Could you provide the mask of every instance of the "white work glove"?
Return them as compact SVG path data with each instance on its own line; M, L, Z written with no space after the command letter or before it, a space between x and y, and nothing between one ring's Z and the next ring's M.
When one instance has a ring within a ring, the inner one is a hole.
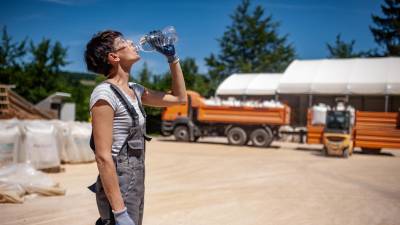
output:
M122 211L117 212L113 211L114 216L116 224L117 225L135 225L135 224L128 214L126 206Z

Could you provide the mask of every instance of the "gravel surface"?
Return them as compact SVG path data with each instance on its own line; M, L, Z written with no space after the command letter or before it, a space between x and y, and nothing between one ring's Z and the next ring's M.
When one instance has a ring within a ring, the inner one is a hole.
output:
M179 143L170 139L156 138L148 144L146 159L146 192L144 225L261 225L300 224L309 225L352 224L363 225L372 224L393 225L400 224L400 150L384 150L380 155L365 155L357 151L348 159L333 157L321 157L320 152L321 146L274 142L271 148L240 147L227 145L224 138L213 138L201 139L199 143ZM0 204L0 217L2 225L28 224L33 225L84 225L93 224L98 216L94 195L85 188L96 180L97 172L96 163L74 165L63 165L65 172L49 175L67 189L67 196L55 197L30 197L22 204Z

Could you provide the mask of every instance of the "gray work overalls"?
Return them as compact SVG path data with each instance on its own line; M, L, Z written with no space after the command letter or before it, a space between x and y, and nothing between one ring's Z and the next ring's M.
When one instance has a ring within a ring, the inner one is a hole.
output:
M116 168L116 171L119 182L120 191L129 215L136 225L142 225L144 202L144 195L145 187L144 183L145 173L145 140L149 141L152 139L146 135L146 115L134 88L133 89L141 111L144 117L144 123L141 127L139 124L139 117L134 107L117 87L112 84L110 85L116 95L121 101L128 111L132 119L132 127L131 127L128 135L117 156L113 156L113 160ZM95 225L114 225L115 223L110 204L107 198L99 175L96 181L97 182L88 188L96 193L96 200L100 216Z

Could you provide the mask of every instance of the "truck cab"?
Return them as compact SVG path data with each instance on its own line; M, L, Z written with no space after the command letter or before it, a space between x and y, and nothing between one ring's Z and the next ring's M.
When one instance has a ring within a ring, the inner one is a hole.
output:
M162 114L161 135L166 136L174 135L178 141L197 141L200 136L199 132L193 124L193 119L195 119L197 115L197 109L202 103L202 98L198 92L192 91L187 91L188 99L187 103L184 105L176 105L167 107L163 110Z

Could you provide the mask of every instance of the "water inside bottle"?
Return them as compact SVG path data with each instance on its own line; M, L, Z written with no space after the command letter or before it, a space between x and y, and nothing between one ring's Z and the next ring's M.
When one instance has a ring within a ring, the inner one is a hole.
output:
M172 26L167 26L162 30L161 34L163 38L160 39L158 39L162 41L158 43L159 47L165 46L168 45L173 45L177 42L178 38L175 28ZM137 47L138 50L146 52L151 52L155 50L154 46L151 45L147 40L148 34L143 36L142 36L139 41Z
M164 45L167 45L174 44L178 41L178 37L175 28L172 26L166 26L162 31L163 34L165 38L164 41Z
M155 50L153 46L149 43L146 41L145 36L143 37L139 40L138 49L145 52L150 52Z

